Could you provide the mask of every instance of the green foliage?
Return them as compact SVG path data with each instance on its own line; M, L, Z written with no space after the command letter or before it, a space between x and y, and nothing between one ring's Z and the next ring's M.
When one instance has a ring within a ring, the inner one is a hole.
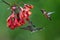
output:
M39 27L44 27L45 29L41 31L39 31L32 33L28 31L24 30L22 30L19 28L17 28L14 30L9 29L6 24L6 20L11 13L10 9L7 9L10 7L2 2L0 4L0 40L60 40L60 0L4 0L6 1L12 4L11 5L15 4L13 3L19 4L21 2L32 4L34 7L31 11L32 11L31 19L36 26ZM47 10L48 11L53 11L56 13L52 14L52 21L47 20L43 15L40 10L42 9L40 8L43 8ZM21 7L23 4L20 4ZM23 27L22 25L21 27Z

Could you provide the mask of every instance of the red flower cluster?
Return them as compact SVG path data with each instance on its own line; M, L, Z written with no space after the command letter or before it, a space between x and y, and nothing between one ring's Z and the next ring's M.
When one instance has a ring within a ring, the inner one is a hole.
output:
M16 6L12 6L11 8L12 10L12 14L8 17L7 22L7 26L11 29L13 30L14 29L17 27L19 27L23 25L24 23L25 25L25 20L29 21L29 17L31 14L30 9L34 6L30 5L26 4L27 5L24 5L23 9L22 7L18 8L21 10L17 13L15 13L15 10L17 10Z

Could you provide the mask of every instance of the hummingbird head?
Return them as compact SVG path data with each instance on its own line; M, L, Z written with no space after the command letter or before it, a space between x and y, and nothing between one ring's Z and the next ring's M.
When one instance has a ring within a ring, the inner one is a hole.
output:
M41 11L44 15L46 12L46 10L45 9L41 9Z
M12 8L10 9L15 10L16 9L16 5L14 5L10 7Z

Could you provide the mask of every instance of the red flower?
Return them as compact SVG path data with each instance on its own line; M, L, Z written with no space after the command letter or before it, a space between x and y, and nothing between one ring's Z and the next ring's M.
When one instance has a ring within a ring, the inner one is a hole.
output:
M19 22L17 18L15 18L14 14L13 14L9 16L7 20L7 26L11 29L13 30L14 29L17 27L20 27L22 25L23 21L19 20Z
M20 12L17 14L15 14L15 13L12 9L13 13L8 17L7 21L7 25L9 28L13 30L14 29L18 27L21 27L24 23L25 25L25 20L29 21L30 20L29 17L31 15L30 8L31 10L30 6L32 5L27 6L29 7L26 6L26 8L21 8ZM13 8L15 8L14 6Z

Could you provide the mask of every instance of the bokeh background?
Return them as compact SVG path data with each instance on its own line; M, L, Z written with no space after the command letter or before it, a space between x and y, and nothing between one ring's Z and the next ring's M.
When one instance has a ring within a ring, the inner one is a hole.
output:
M32 33L29 31L23 30L19 28L21 27L14 29L16 30L12 30L8 28L6 24L6 20L11 13L11 10L7 8L9 8L9 6L4 3L0 0L0 40L60 40L60 0L4 0L12 4L15 2L16 3L21 5L19 6L23 6L24 5L19 3L21 2L28 3L33 5L35 7L31 10L32 14L30 17L31 21L38 27L42 27L46 28L41 31L39 31ZM52 21L47 20L43 15L40 10L43 9L41 8L46 9L47 12L51 11L56 12L51 15L52 19ZM24 26L20 26L22 27L26 26L25 24Z

